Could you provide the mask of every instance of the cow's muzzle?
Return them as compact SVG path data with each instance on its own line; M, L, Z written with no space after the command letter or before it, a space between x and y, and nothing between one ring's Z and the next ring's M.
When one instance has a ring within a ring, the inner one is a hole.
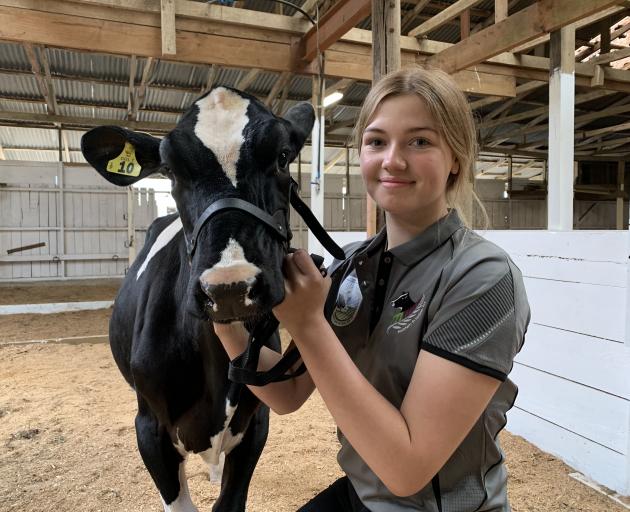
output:
M250 293L252 288L256 282L256 277L260 272L258 268L247 262L243 262L224 267L209 269L203 272L199 279L199 283L203 292L208 299L206 303L206 313L216 322L228 322L252 317L258 314L258 304L251 298Z

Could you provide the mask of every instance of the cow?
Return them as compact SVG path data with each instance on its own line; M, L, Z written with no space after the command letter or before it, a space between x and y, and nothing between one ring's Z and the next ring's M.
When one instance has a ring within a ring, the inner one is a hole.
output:
M126 274L114 304L109 333L111 350L122 375L136 392L138 405L135 426L139 452L159 492L165 512L190 512L198 510L189 496L184 465L189 454L199 454L214 473L221 473L221 491L213 507L214 512L244 511L250 480L268 435L268 409L245 387L235 394L228 378L228 357L214 331L212 323L242 321L249 327L284 299L282 264L288 244L268 226L241 209L223 209L207 217L207 207L221 200L241 200L253 205L275 219L288 219L289 163L298 155L314 123L314 109L309 103L300 103L288 110L283 119L275 115L253 96L227 87L215 87L195 101L170 133L162 139L116 126L99 126L83 135L81 145L84 158L109 182L124 187L157 172L170 178L178 213L156 219L148 229L145 244ZM267 346L280 350L277 333L269 341Z

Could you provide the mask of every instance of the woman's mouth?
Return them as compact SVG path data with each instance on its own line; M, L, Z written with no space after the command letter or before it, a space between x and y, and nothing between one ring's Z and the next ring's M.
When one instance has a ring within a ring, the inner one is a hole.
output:
M386 188L400 188L407 187L413 184L415 182L411 181L397 178L380 178L379 181L382 186Z

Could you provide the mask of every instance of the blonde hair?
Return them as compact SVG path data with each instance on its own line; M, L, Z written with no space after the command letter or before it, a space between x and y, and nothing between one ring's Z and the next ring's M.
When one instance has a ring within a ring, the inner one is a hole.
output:
M466 97L449 74L437 69L427 69L414 67L402 69L385 76L371 88L362 106L354 132L355 149L361 153L363 132L371 121L379 105L388 97L415 94L424 102L436 123L441 136L449 147L459 165L459 173L449 175L446 190L447 206L456 208L466 224L470 225L465 205L470 201L476 202L480 207L487 224L487 214L473 190L474 170L477 154L476 130L472 112Z

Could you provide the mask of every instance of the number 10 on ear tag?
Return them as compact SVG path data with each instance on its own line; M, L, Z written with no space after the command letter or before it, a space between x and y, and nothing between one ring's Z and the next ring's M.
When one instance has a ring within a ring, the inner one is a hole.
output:
M125 142L125 145L120 155L108 162L107 167L107 171L118 174L134 177L140 176L141 167L136 158L134 146L128 142Z

